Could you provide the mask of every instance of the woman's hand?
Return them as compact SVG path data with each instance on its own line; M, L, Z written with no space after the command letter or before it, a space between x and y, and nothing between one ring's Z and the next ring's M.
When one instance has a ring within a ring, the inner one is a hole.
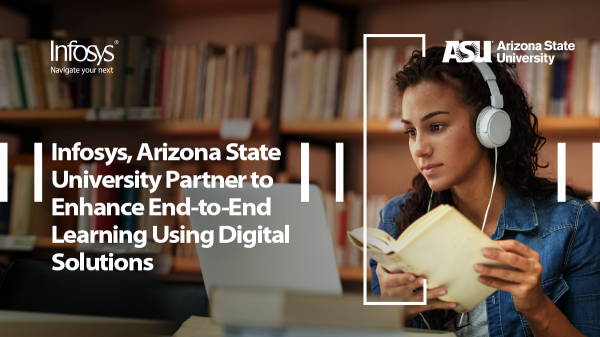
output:
M540 262L540 254L520 242L513 240L501 240L496 242L505 252L495 249L485 248L482 252L485 257L505 263L512 267L516 268L516 270L511 270L503 268L480 264L475 264L475 271L482 275L479 277L479 281L486 285L511 293L514 299L514 304L517 310L527 317L531 317L539 309L543 308L548 298L543 291L542 284L542 274L543 268Z
M376 269L376 273L379 280L381 293L381 297L402 297L402 301L411 302L423 302L423 290L412 291L417 288L422 287L422 283L425 277L419 277L410 273L391 273L379 264ZM435 299L439 296L445 295L448 291L443 287L440 287L427 290L427 305L413 305L405 306L405 316L407 320L414 318L419 312L435 309L451 309L456 307L456 302L446 302Z

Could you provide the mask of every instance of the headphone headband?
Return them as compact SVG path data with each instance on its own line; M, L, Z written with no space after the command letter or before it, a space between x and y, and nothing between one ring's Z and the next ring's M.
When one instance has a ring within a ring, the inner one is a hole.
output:
M500 92L497 84L495 75L487 63L483 62L473 62L480 72L488 85L491 93L491 104L494 108L503 109L503 97Z

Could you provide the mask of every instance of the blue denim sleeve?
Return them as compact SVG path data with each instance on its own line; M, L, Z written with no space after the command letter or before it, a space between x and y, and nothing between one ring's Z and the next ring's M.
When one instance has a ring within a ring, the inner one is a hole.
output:
M575 232L570 243L571 248L568 253L565 265L564 278L568 286L568 290L560 301L561 309L572 324L583 334L587 336L600 336L600 291L600 217L594 208L586 204L581 211Z
M371 268L372 275L371 273L371 289L372 295L376 296L380 296L381 295L380 290L380 286L378 278L376 272L377 264L378 264L375 260L371 259L369 259L369 263ZM379 213L380 219L379 226L378 224L378 229L383 230L387 232L383 219L383 213L384 209L382 209Z

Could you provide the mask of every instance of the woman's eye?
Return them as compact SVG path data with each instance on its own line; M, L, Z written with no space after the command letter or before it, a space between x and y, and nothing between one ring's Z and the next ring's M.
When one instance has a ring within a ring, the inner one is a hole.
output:
M438 124L434 124L436 125L432 125L432 130L435 131L441 131L444 126L445 125Z
M404 134L408 134L410 137L414 137L416 135L415 130L408 130L404 131Z

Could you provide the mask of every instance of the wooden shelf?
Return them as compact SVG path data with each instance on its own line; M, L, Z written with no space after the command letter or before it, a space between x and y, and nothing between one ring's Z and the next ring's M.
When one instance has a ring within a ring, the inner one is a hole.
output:
M281 134L291 135L309 138L329 140L353 140L358 141L363 139L364 126L362 119L350 120L335 119L331 120L308 120L283 122L281 125ZM367 120L367 134L369 140L375 139L388 138L407 138L398 120Z
M600 136L600 117L543 117L539 119L539 129L542 135L546 137L596 137Z
M36 239L35 248L59 249L75 249L77 245L77 243L52 243L52 238L50 237L37 237Z
M178 273L201 274L201 268L198 259L192 258L188 258L174 257L173 259L172 272ZM342 281L363 281L363 270L360 268L340 268L339 271L340 277ZM367 275L369 282L371 278L370 270Z
M11 120L84 120L88 110L86 107L82 109L28 109L6 110L0 110L0 120L4 121Z
M159 134L173 136L186 136L209 137L218 137L220 131L221 121L208 122L198 121L187 121L183 120L181 121L169 121L161 122L157 127L157 131ZM255 123L253 127L252 136L250 137L259 137L268 135L270 127L270 120L263 120Z
M363 269L361 268L339 268L340 279L343 281L363 281ZM367 269L367 280L370 281L371 279L371 271Z
M180 273L201 273L201 269L198 258L192 258L188 257L184 258L180 257L173 257L172 271Z
M309 138L349 140L362 140L364 128L362 120L333 120L323 121L315 120L313 121L307 120L295 121L281 122L281 134L300 136ZM573 138L590 137L600 137L600 117L541 117L539 120L539 129L544 137L569 137ZM384 138L406 138L399 120L367 120L367 134L368 140Z
M202 1L188 0L179 0L175 1L169 0L162 0L158 2L161 4L168 15L178 17L206 14L240 12L258 10L276 10L279 4L279 0L260 0L254 1L232 0L206 0Z
M282 122L280 128L282 134L322 139L337 140L362 140L364 128L362 119L351 120L337 119L331 120L307 120ZM397 128L398 123L387 120L369 120L367 123L367 129L368 137L406 137L402 130Z
M5 124L28 128L70 127L89 127L108 126L113 127L118 126L129 127L133 125L147 125L158 122L155 120L97 120L86 120L85 118L90 108L74 108L72 109L22 109L0 110L0 123Z
M221 125L220 121L209 122L195 121L130 120L126 121L117 120L97 121L85 120L88 108L82 109L32 109L0 110L0 123L28 127L58 127L80 126L117 125L130 126L134 123L152 125L153 130L162 135L174 136L205 137L218 137ZM351 120L334 119L330 120L303 120L282 122L280 128L281 134L326 140L362 140L364 127L362 119ZM539 117L539 128L543 136L575 138L600 136L600 117ZM399 120L367 120L367 131L368 139L406 138ZM252 133L252 137L265 137L269 134L270 120L263 120L255 123Z

